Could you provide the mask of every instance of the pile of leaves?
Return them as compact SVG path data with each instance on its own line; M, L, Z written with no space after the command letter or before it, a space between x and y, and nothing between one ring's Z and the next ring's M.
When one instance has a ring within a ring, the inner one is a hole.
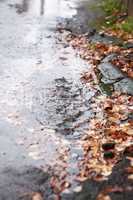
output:
M68 34L67 40L74 49L78 50L78 53L82 59L84 59L90 63L94 65L98 65L104 57L105 57L111 53L117 53L122 49L116 45L111 45L113 44L108 45L100 42L94 42L96 43L90 42L90 41L88 37L85 36L87 35L82 35L76 36L76 37L70 34L69 36Z
M89 123L89 129L82 139L82 144L84 151L84 156L82 160L79 164L80 173L76 179L81 182L87 179L92 179L96 181L101 181L106 180L111 173L113 168L122 158L125 153L126 152L131 163L130 170L129 168L130 174L129 179L133 181L133 97L129 95L116 92L116 91L109 97L101 93L98 87L99 79L98 81L97 72L98 66L105 57L113 53L117 56L110 61L113 65L117 67L128 77L133 78L133 48L127 48L116 45L110 44L106 44L99 42L94 43L89 39L88 35L83 35L75 36L71 34L67 36L67 40L72 47L76 50L78 55L89 63L92 67L87 72L83 74L82 79L86 85L96 88L99 91L96 96L92 100L92 105L93 111L96 115ZM118 32L112 31L108 29L105 34L114 35ZM131 41L131 34L126 35L124 32L126 41L126 42ZM98 198L103 200L103 194L100 194ZM120 188L116 188L117 190Z
M64 149L59 152L60 154L59 158L60 162L60 163L58 162L54 167L54 171L51 177L50 181L50 185L53 192L55 196L54 195L54 200L61 200L61 193L66 189L70 187L70 182L66 179L68 178L67 167L68 154L69 150L68 149Z
M84 158L80 164L80 168L81 170L78 179L79 181L83 181L89 178L94 180L99 181L106 179L111 173L114 166L121 158L126 148L133 144L133 122L132 118L133 108L133 97L125 95L122 95L118 93L114 93L111 97L102 96L98 96L97 99L94 99L93 110L97 113L95 118L90 121L90 127L87 135L84 136L83 141L84 154Z
M74 36L70 34L67 38L67 40L74 49L78 50L78 52L79 56L87 61L95 67L97 68L98 64L107 56L111 54L116 54L115 58L112 60L111 61L112 64L117 67L124 73L128 76L128 77L133 78L133 48L130 48L122 47L118 45L110 44L106 44L99 42L95 42L95 43L90 40L89 39L86 35L82 35L75 37Z
M91 66L87 72L83 74L81 78L84 83L93 90L94 89L97 91L95 96L91 100L91 105L92 109L95 114L94 118L90 120L89 125L89 129L80 141L83 148L84 154L82 160L79 161L79 174L75 177L76 181L82 182L88 179L99 181L107 180L108 177L112 172L113 167L120 161L125 153L131 161L131 165L129 169L130 173L129 179L133 179L133 97L129 95L115 92L109 97L102 93L98 86L99 80L97 76L97 72L98 66L105 57L111 54L115 54L117 56L110 61L110 62L121 70L125 74L131 78L133 78L133 49L123 47L109 43L107 44L99 42L92 42L89 37L88 34L80 35L69 34L66 39L69 44L75 49L77 53L80 57L88 62ZM64 190L68 189L71 185L69 181L69 175L67 171L68 164L69 150L62 154L60 168L58 163L56 172L51 179L51 187L56 197L55 199L57 200L61 199L60 195ZM112 36L117 34L128 42L132 42L132 35L124 32L120 30L115 31L109 28L99 34L107 34ZM98 200L104 200L103 196L106 195L101 193L98 197ZM119 191L119 188L111 189Z

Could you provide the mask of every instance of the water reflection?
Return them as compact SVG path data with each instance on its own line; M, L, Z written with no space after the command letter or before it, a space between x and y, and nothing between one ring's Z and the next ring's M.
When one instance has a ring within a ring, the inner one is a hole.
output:
M29 6L30 0L23 0L21 4L18 4L18 3L13 6L15 7L18 14L20 14L24 12L27 12L29 10Z
M28 0L23 0L22 3L17 3L14 5L10 4L10 7L15 7L18 14L23 14L21 13L28 12L32 6L32 8L35 7L37 11L38 10L39 10L39 14L42 15L44 15L45 4L45 0L39 0L41 1L37 0L32 0L34 1Z
M39 0L41 1L40 8L40 15L44 15L44 12L45 0Z
M14 3L9 4L10 7L14 7L15 8L17 13L20 14L27 13L33 16L40 16L45 15L45 17L72 17L73 13L74 15L76 11L74 8L72 10L71 4L73 1L71 2L62 0L22 0L20 4L20 2L13 4ZM71 6L71 10L70 8Z

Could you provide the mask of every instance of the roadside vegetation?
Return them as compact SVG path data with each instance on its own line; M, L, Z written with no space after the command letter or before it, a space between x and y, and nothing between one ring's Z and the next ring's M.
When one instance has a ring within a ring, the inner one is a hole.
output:
M111 32L111 30L113 34L117 33L117 36L122 37L126 37L124 38L128 39L128 37L132 37L129 35L133 34L133 15L128 15L128 9L127 4L126 4L121 0L100 0L98 4L95 6L94 4L94 8L102 10L104 14L104 19L103 17L101 21L96 22L96 25L98 29L107 30L105 31Z

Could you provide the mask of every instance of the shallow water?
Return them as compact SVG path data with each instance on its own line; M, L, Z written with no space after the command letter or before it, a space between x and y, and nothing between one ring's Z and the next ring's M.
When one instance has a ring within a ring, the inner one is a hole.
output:
M26 192L25 186L22 190L22 185L31 183L29 179L25 179L21 181L22 172L18 176L19 170L25 170L25 166L31 166L30 169L36 167L42 167L46 169L48 166L53 167L58 161L58 151L67 147L71 149L72 154L77 148L76 141L88 127L88 119L93 116L89 104L91 98L95 93L81 84L80 77L81 73L88 68L85 62L75 55L75 52L65 43L64 36L56 32L57 24L65 19L71 18L77 13L78 1L71 0L67 1L63 0L25 0L21 1L17 0L8 0L4 1L0 1L0 58L1 62L0 69L0 150L0 160L1 164L0 169L1 176L0 187L0 197L8 199L19 199L15 196L16 192L16 186L15 182L17 178L18 184L20 178L20 187L18 186L17 191ZM37 184L29 189L29 191L35 191L39 189ZM12 183L11 190L9 188ZM7 192L4 188L7 187ZM13 173L14 170L18 172Z

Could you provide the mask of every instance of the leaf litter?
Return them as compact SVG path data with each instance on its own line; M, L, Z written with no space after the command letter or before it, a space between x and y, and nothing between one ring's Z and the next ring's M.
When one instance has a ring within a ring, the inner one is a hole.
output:
M101 93L99 86L99 81L97 75L97 67L105 57L113 53L116 54L116 57L110 61L113 65L117 67L128 77L133 78L133 61L132 57L133 53L133 49L128 49L112 44L104 44L100 42L92 43L86 35L82 35L76 36L71 33L67 37L66 39L70 46L72 46L80 57L88 62L91 67L88 71L82 74L81 81L89 87L97 91L95 96L91 100L91 107L95 115L89 122L89 127L87 132L83 136L80 142L84 151L82 159L78 162L79 174L75 177L75 181L81 183L88 179L100 182L108 179L109 176L112 172L112 170L117 163L122 159L124 155L130 160L130 166L124 170L128 175L128 179L133 180L133 112L133 96L115 91L109 96ZM58 165L56 172L51 179L51 187L56 195L57 200L61 199L60 194L65 190L71 187L71 184L68 178L69 176L67 169L68 165L67 161L69 154L69 149L62 154L61 159L63 162L60 167ZM117 186L108 187L97 196L97 200L112 200L108 193L113 192L123 192L123 188L116 185ZM133 188L127 188L127 190L133 190Z

